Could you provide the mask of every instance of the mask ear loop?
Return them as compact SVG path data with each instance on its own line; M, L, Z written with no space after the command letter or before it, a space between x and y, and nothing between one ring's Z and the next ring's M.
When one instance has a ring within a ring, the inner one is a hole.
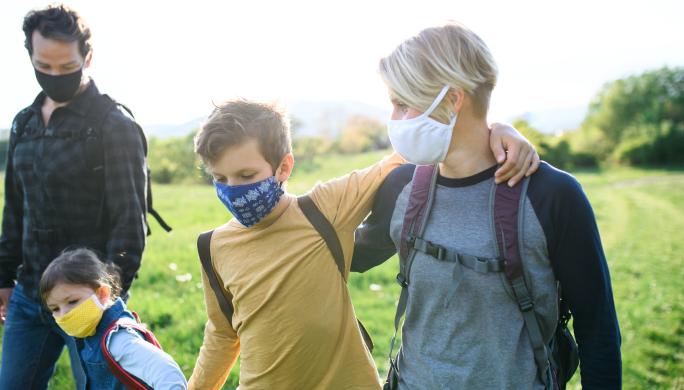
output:
M428 116L429 115L433 112L442 101L446 95L450 88L449 85L445 85L440 92L429 108L424 112L424 115Z

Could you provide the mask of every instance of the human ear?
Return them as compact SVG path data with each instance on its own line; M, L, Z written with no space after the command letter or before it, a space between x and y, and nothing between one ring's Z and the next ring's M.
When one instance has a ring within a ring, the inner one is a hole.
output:
M455 89L450 92L453 101L454 107L454 112L458 114L461 110L463 107L465 96L465 92L461 89Z
M95 293L98 299L103 306L107 305L111 300L111 288L109 285L103 284L95 291Z
M85 69L89 68L92 58L93 50L91 49L86 55L84 60L84 64L83 69Z
M280 165L276 171L276 178L278 182L282 183L288 180L292 173L294 166L294 157L292 153L289 153L284 156L282 161L281 161Z

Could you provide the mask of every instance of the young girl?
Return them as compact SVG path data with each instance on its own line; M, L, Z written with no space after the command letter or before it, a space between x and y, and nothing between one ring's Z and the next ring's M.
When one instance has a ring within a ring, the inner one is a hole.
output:
M172 357L161 350L150 332L141 328L132 312L128 311L124 302L119 296L120 290L116 265L102 263L93 252L87 249L77 249L64 252L49 265L42 276L40 283L41 297L59 326L68 334L76 338L82 363L86 374L89 389L123 389L127 388L186 389L187 385L185 377ZM119 371L118 378L113 371Z

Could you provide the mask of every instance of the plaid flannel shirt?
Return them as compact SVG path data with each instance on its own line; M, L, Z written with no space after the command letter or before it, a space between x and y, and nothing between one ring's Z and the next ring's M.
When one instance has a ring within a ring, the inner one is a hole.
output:
M97 99L104 99L92 80L88 87L67 105L54 111L46 127L40 111L46 95L41 92L29 108L31 115L22 132L16 136L16 118L12 130L9 149L5 178L5 200L0 241L0 287L13 287L16 280L24 286L26 292L37 299L39 279L47 266L64 248L87 247L100 253L104 261L114 262L120 267L124 292L128 289L140 266L146 235L146 194L147 174L144 147L135 122L118 109L112 110L102 123L99 140L104 162L98 170L90 166L88 157L93 151L93 138L87 138L93 110L97 109Z

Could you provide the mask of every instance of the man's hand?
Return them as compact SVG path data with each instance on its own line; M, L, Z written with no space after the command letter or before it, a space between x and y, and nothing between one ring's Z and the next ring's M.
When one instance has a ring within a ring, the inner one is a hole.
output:
M536 150L527 139L514 128L508 124L494 123L490 127L490 147L498 163L503 164L495 173L495 181L497 184L508 181L508 185L512 187L524 177L529 176L537 170L540 164L540 158Z
M7 309L8 311L9 300L13 291L13 288L0 288L0 325L4 325L6 317Z

